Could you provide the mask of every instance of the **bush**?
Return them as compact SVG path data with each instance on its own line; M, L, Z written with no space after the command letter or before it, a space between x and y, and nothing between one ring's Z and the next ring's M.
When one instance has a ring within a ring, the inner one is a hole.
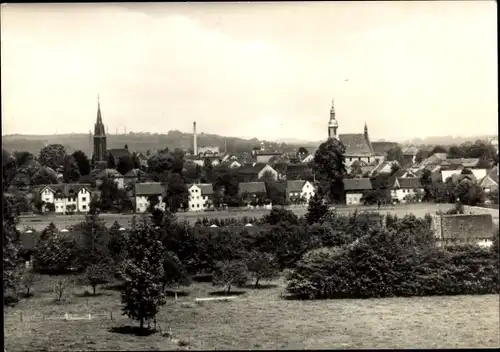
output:
M188 286L190 282L187 271L175 253L167 251L164 254L163 264L164 274L163 285L162 290L164 291L166 286L172 287L173 286L181 286L179 285Z
M221 286L226 288L226 293L229 293L233 285L240 286L244 285L248 281L249 277L248 269L244 261L238 260L232 261L221 261L216 263L214 272L213 273L213 286Z
M248 270L255 280L255 287L257 288L260 280L271 280L275 279L279 277L279 268L277 264L273 255L268 253L264 253L256 251L252 251L248 256L246 260L246 263Z
M291 211L280 207L276 207L271 210L269 214L265 215L262 219L263 224L275 225L283 223L286 223L294 225L299 225L299 218Z
M360 298L402 296L418 296L460 294L481 294L498 292L498 269L488 250L476 246L468 245L440 248L430 245L427 240L418 240L416 230L404 229L404 222L398 221L399 232L392 228L383 229L379 228L372 229L367 235L348 245L333 249L324 249L308 252L297 264L288 276L287 293L298 298ZM428 230L424 228L424 234Z
M98 285L107 283L111 280L112 276L112 269L106 264L91 264L86 268L85 273L84 280L84 284L91 286L93 290L93 295L96 296L96 289Z
M27 298L32 296L32 291L31 291L38 277L32 272L28 270L23 270L20 274L21 279L20 283L23 289L25 290L24 295Z
M42 273L53 274L69 273L73 269L78 269L77 266L80 251L75 240L60 234L58 234L39 241L37 244L34 255L34 262L33 266L35 271Z

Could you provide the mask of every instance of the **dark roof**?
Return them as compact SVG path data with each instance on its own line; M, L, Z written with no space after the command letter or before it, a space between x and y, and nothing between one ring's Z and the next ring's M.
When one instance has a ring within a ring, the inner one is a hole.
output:
M374 152L376 153L383 154L387 153L389 150L398 146L398 143L394 142L386 142L380 141L382 142L371 142L372 147Z
M398 188L405 189L413 189L422 188L422 185L420 181L420 178L416 177L409 177L405 178L399 178L395 181L399 184Z
M201 194L204 195L211 195L214 193L213 189L213 185L208 183L209 184L190 184L188 187L188 189L195 185L197 187L201 190Z
M460 164L451 164L447 165L445 164L441 166L441 170L445 171L458 170L464 167Z
M110 168L106 168L100 172L95 176L97 179L109 177L107 178L116 178L123 177L117 170Z
M498 166L495 166L495 167L491 169L487 175L489 177L494 181L497 183L499 182Z
M158 182L153 183L153 182L149 183L136 183L135 186L135 192L134 192L136 196L141 196L160 195L165 191L165 186Z
M347 191L368 190L372 189L371 179L367 178L355 178L353 179L343 179L344 186L344 190Z
M301 192L303 188L307 181L301 180L288 180L286 185L288 193L289 192Z
M346 155L372 155L373 153L369 142L365 138L364 134L340 134L339 137L340 140L346 149Z
M238 168L237 172L239 173L237 174L255 175L259 173L263 168L267 166L267 164L261 163L258 163L254 164L245 164Z
M480 160L479 158L451 158L445 160L442 165L460 165L466 167L476 167Z
M122 148L118 149L108 149L107 151L108 155L112 155L113 157L118 159L119 158L127 156L131 156L129 150Z
M266 193L266 189L265 184L264 182L241 182L243 183L239 183L239 189L241 193L249 193L253 194L258 193Z
M91 190L91 185L89 184L49 184L51 185L46 185L42 186L39 188L39 192L43 191L46 187L51 190L55 193L62 193L65 197L69 197L70 193L76 194L83 188L87 188L90 192Z
M287 172L300 172L304 170L308 169L308 165L303 163L289 163L287 166Z

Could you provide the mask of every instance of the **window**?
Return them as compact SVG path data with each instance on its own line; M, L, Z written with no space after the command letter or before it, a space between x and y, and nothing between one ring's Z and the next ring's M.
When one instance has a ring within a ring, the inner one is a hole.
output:
M190 206L193 208L196 206L193 204Z
M86 210L86 205L82 205L82 209L85 210Z
M86 197L82 197L82 201L85 202L86 201Z
M200 204L197 204L197 208L201 207L200 206Z

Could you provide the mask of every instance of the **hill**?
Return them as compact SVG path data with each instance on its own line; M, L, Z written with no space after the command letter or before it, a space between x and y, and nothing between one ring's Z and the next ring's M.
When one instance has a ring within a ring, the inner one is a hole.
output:
M76 150L81 150L90 156L92 153L92 138L87 134L69 134L47 135L25 135L17 134L15 135L6 135L2 137L2 148L11 151L27 151L33 154L37 154L44 145L58 143L64 145L69 154ZM182 148L192 148L193 142L193 134L176 131L170 131L166 134L134 133L112 135L108 135L107 142L108 149L117 148L122 148L126 143L130 150L145 153L148 149L152 152L157 149L168 147L169 149ZM224 151L227 146L227 152L237 152L250 151L255 147L260 147L261 141L256 138L247 139L200 133L197 138L197 143L199 147L208 146L218 146L220 151ZM284 152L291 152L296 150L301 145L288 144L263 141L268 149L272 150L277 149Z

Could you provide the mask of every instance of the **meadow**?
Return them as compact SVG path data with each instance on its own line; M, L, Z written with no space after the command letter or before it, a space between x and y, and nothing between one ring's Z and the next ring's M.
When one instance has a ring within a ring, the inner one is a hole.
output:
M285 300L281 296L286 285L282 279L269 283L264 282L261 288L234 288L235 300L194 303L196 297L212 297L220 292L209 283L194 282L191 286L179 289L178 301L171 296L156 318L160 331L148 336L138 336L132 332L138 324L121 315L119 287L110 285L98 288L96 297L89 295L90 288L75 284L68 290L62 303L54 303L53 285L58 277L37 275L32 297L23 299L14 307L4 309L5 349L10 352L31 350L48 351L75 350L174 350L197 349L281 349L362 348L444 348L499 347L499 295L449 296L373 299L316 300L310 301ZM63 320L65 313L84 316L91 312L92 320ZM168 330L172 332L172 339L166 334Z

